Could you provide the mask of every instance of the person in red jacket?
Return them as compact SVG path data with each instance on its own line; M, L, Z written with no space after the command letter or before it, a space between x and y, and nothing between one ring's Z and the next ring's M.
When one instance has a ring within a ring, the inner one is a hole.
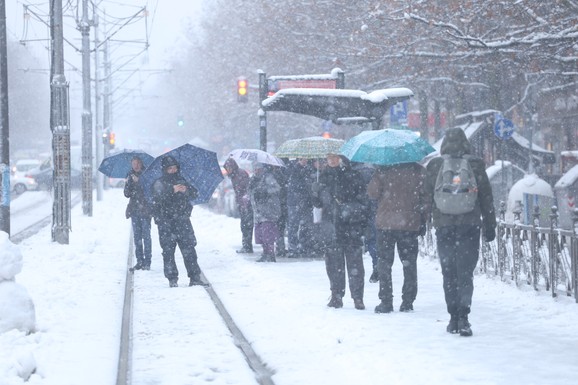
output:
M236 251L239 253L253 253L253 249L252 242L254 222L253 219L253 211L248 190L250 179L248 172L240 168L234 159L228 158L224 164L224 168L233 186L237 206L240 216L240 224L242 236L242 248Z

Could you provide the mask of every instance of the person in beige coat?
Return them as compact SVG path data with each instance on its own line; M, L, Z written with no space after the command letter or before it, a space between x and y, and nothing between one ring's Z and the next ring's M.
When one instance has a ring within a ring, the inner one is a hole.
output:
M390 166L380 166L375 173L367 188L368 197L377 201L377 210L375 220L377 232L377 267L379 278L379 298L381 302L375 309L375 313L391 313L393 308L392 267L397 245L398 254L403 266L404 280L402 291L402 301L399 310L403 312L413 311L413 303L416 298L418 285L417 274L418 235L425 233L425 218L424 195L425 169L417 163L404 163Z

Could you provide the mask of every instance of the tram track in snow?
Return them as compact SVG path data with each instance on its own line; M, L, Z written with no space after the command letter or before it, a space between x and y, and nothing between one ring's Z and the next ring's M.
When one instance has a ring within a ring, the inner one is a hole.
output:
M134 343L138 338L134 333L135 311L134 307L135 299L135 289L135 273L130 271L133 261L134 250L132 236L129 240L129 250L127 260L127 270L125 283L124 294L118 365L116 385L126 385L133 384L133 373L134 367L133 362L135 350ZM204 289L217 312L231 334L231 349L238 349L249 367L254 374L256 382L261 385L275 385L272 379L274 372L267 366L265 362L253 349L250 343L226 308L209 281L202 272L200 277L209 284ZM175 303L175 306L183 306L183 303ZM183 329L188 327L187 323L183 323ZM181 331L186 334L185 330ZM197 349L202 347L196 346Z

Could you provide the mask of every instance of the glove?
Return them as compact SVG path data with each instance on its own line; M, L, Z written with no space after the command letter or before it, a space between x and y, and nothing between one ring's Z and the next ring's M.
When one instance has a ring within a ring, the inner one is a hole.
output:
M494 240L496 236L496 234L495 227L491 226L484 228L484 235L486 242L490 242Z
M427 226L424 222L423 224L421 224L418 231L418 235L421 236L425 236L427 230Z

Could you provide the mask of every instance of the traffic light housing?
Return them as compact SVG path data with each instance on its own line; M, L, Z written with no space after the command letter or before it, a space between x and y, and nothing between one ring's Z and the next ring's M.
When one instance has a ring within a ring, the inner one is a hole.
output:
M248 101L248 83L247 79L243 77L239 77L237 80L237 98L238 102L243 102L243 103Z
M177 122L177 126L182 127L184 126L184 120L183 116L178 116Z
M108 141L109 147L110 149L114 149L115 145L115 133L111 131L108 137Z

